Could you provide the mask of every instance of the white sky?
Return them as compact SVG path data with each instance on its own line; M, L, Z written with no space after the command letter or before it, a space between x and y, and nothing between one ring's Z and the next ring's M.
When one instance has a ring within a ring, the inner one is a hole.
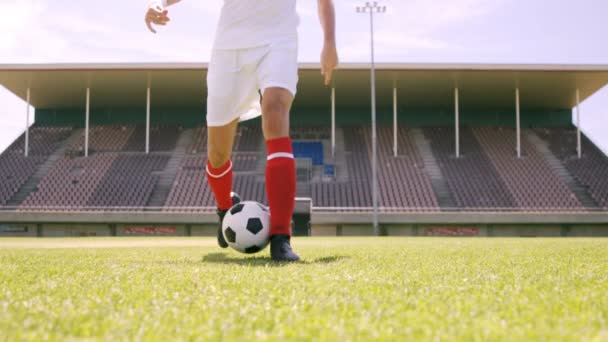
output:
M379 62L512 63L575 63L608 64L608 45L605 40L608 29L608 0L384 0L389 10L378 19L376 55ZM204 62L208 60L216 22L222 0L186 0L170 8L171 23L154 35L148 32L142 20L147 0L106 0L102 1L80 0L0 0L4 16L0 23L0 63L115 62ZM363 1L335 0L338 24L337 31L339 54L343 62L367 61L369 56L367 20L355 12L353 7ZM298 0L300 19L300 62L317 62L321 46L321 34L314 0ZM604 89L582 105L582 129L608 152L608 89ZM0 151L22 133L25 123L25 104L0 87Z

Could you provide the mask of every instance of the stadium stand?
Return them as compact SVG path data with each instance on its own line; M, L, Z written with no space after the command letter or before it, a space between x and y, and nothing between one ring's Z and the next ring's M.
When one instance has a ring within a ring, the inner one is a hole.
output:
M414 146L406 129L402 129L399 143L404 153L397 158L392 158L391 145L391 128L379 128L378 148L379 178L379 204L383 211L421 211L438 209L438 205L428 176L423 169L420 155ZM368 208L372 205L371 178L371 133L368 128L354 127L343 127L346 158L346 167L348 171L348 180L341 182L316 182L312 184L312 194L313 202L317 207L360 208ZM328 165L329 173L335 176L336 170L334 165Z
M403 127L399 129L399 137L398 144L400 153L397 158L393 157L392 146L392 129L388 127L378 127L378 133L379 195L379 202L381 206L400 211L434 211L440 209L434 193L428 173L425 172L423 163L419 151L413 143L409 130ZM365 136L370 137L369 129Z
M155 125L150 127L150 150L156 152L167 152L173 150L180 134L182 130L182 126L170 125ZM145 151L145 126L141 125L135 126L135 128L131 136L126 145L125 150L130 151Z
M525 139L521 139L522 157L518 159L512 145L507 143L516 135L513 128L476 128L472 131L498 173L511 194L517 207L523 210L541 210L545 209L558 210L570 210L583 209L574 193L570 191L565 183L555 174L551 170L536 150Z
M260 151L260 148L263 144L263 139L262 128L260 124L249 124L245 125L240 125L237 131L236 139L234 145L234 151L241 152L253 152Z
M314 140L319 141L324 140L328 140L331 138L329 128L325 126L314 126L312 127L292 127L290 134L293 140Z
M0 205L6 205L9 200L18 192L20 188L36 170L38 165L44 160L44 157L36 156L25 157L23 154L9 151L4 153L0 156Z
M257 168L261 159L260 153L254 152L239 152L241 153L234 154L232 159L234 170L236 173L243 172L254 172Z
M461 159L453 156L453 127L426 127L420 130L429 143L431 152L457 208L445 208L439 205L439 198L411 129L399 127L399 156L394 158L392 150L392 128L382 125L378 128L379 204L383 212L430 212L447 210L488 211L584 210L583 206L565 182L549 167L533 144L522 138L523 159L516 158L512 142L515 133L510 128L461 128ZM61 207L67 210L82 208L147 207L170 159L177 153L174 149L181 136L180 158L175 159L165 194L153 202L172 210L184 209L208 211L215 203L206 183L206 127L198 127L185 131L179 126L154 126L151 130L153 152L147 155L143 153L142 125L101 125L92 127L90 139L91 155L87 158L82 157L82 136L70 141L67 153L56 162L19 205L21 209ZM297 127L292 130L296 157L310 160L307 176L298 183L312 199L315 207L364 209L372 206L371 179L371 130L363 126L340 126L343 164L324 152L330 138L328 128ZM0 205L5 205L41 165L74 130L69 127L34 127L30 132L30 158L23 157L23 135L0 157ZM602 207L608 207L608 159L590 142L584 140L585 153L581 161L573 157L573 132L565 128L537 129L539 136L548 141L552 152L563 162L567 169ZM265 156L260 125L242 125L238 130L233 158L235 174L235 188L247 199L265 202L264 179Z
M103 151L123 151L135 128L134 126L109 125L107 126L91 126L89 134L89 144L90 152ZM84 151L85 139L84 130L77 140L73 141L67 150L74 151Z
M158 180L159 176L153 173L163 171L166 164L169 159L169 155L118 155L106 173L91 195L87 202L87 207L129 207L140 208L146 206L149 198Z
M65 157L56 162L54 166L42 180L38 186L25 200L20 207L25 210L29 207L36 208L62 208L66 210L71 210L85 207L96 188L102 182L105 175L112 165L117 156L116 154L98 154L87 157Z
M153 172L161 170L168 160L168 156L148 155L122 155L115 153L102 153L85 157L65 157L57 161L46 177L42 179L36 190L29 195L21 205L20 209L37 208L47 208L71 210L82 208L112 209L117 207L132 208L141 208L145 206L158 178Z
M456 158L454 152L454 130L450 127L437 127L423 129L426 138L430 141L433 152L437 160L458 207L467 210L484 210L498 208L514 208L516 204L510 192L486 154L483 151L479 143L475 138L470 128L463 127L460 132L460 140L462 154L460 158Z
M582 147L582 157L578 159L576 148L576 131L572 129L560 128L544 128L535 130L539 136L548 142L550 150L556 155L567 169L581 185L583 185L594 200L603 208L608 208L608 158L588 139L583 136L581 141Z
M35 126L30 128L29 139L29 157L24 157L25 135L21 135L5 152L0 155L0 205L6 205L9 201L36 171L37 169L57 147L64 140L68 138L72 130L72 127L41 127Z
M316 182L312 184L312 194L313 202L316 206L325 207L368 207L372 205L371 190L371 168L370 158L367 145L363 143L366 133L364 128L353 126L343 128L345 143L346 162L349 173L349 180L346 182Z
M188 154L200 154L207 151L207 127L203 126L204 127L197 127L193 129L193 136L191 144L188 146L187 151Z
M191 210L203 206L212 206L213 202L213 196L206 182L206 173L205 169L207 158L206 156L187 156L183 161L167 199L166 206L170 208L187 208Z
M237 129L233 150L236 152L259 152L261 145L262 147L263 139L261 125L257 124L249 124L247 125L240 125ZM194 136L193 140L187 150L187 154L195 154L202 153L207 151L207 127L196 127L193 134Z
M29 156L48 156L57 148L60 143L69 137L73 129L72 127L36 126L30 127L29 138ZM6 153L12 152L22 154L24 154L25 138L25 134L22 134L6 151Z
M89 140L89 152L114 152L125 151L140 152L145 150L145 127L140 125L99 125L90 127ZM181 130L180 126L160 126L156 125L150 127L150 147L151 151L170 151L174 148ZM84 131L80 136L78 140L74 141L68 148L71 151L84 151Z

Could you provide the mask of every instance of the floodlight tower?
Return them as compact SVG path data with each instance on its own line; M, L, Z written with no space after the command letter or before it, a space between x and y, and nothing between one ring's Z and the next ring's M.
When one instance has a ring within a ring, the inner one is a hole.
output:
M372 192L373 214L373 220L374 234L379 236L378 209L378 190L377 167L377 140L376 117L376 93L375 70L374 41L374 13L386 13L386 6L380 5L377 0L372 2L366 2L365 5L356 7L357 13L369 13L370 21L371 65L371 97L372 143Z

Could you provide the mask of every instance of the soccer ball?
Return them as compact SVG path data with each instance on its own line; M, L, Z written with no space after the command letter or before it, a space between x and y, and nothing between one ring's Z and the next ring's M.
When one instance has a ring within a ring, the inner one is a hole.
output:
M269 240L270 226L269 221L270 215L267 207L257 202L251 201L245 201L234 205L225 215L222 226L224 237L230 247L242 253L251 254L256 253L264 249L268 244Z

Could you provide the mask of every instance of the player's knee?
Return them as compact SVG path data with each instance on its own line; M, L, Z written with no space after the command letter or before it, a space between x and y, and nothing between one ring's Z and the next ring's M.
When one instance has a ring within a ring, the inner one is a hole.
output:
M230 154L229 152L219 151L208 151L208 158L209 162L213 168L219 168L223 166L230 158Z
M266 140L285 136L289 134L289 113L290 105L289 101L286 101L279 96L277 96L272 99L266 99L263 104L262 109L264 120L264 135Z
M289 105L288 101L284 100L279 96L277 96L267 100L262 104L262 109L263 115L276 120L280 120L283 118L288 116L289 112Z

